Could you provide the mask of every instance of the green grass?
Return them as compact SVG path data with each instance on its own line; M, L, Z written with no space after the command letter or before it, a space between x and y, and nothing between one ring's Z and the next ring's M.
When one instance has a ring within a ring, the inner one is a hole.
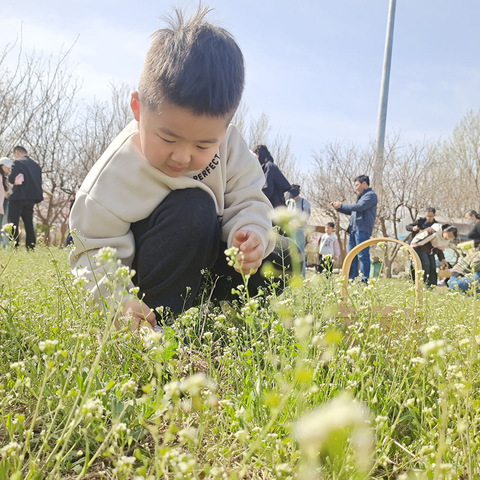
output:
M366 288L357 284L349 285L349 302L356 306L358 314L349 324L337 316L341 299L338 279L314 275L304 282L295 281L281 296L267 294L260 299L241 300L224 308L204 303L180 316L161 338L114 330L112 316L95 310L86 302L85 293L69 273L67 251L40 247L33 252L0 250L0 479L116 478L123 479L225 479L338 479L383 478L467 479L480 477L479 432L480 421L478 300L456 292L425 291L423 309L412 318L406 317L402 309L413 305L413 285L407 281L380 279ZM372 313L371 305L394 305L399 309L385 320Z

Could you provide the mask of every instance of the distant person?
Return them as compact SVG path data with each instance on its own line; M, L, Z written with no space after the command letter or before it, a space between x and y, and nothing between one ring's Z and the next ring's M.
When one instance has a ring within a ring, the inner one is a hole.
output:
M65 246L67 247L71 245L73 245L74 241L73 237L72 232L69 231L66 238L65 242ZM73 195L73 199L69 202L69 216L72 209L73 205L75 201L75 197Z
M446 224L442 225L435 223L420 232L412 239L411 246L419 256L424 274L424 280L427 286L432 287L436 286L438 282L437 267L435 256L439 259L443 268L448 268L448 263L445 258L443 251L448 245L452 241L457 237L457 228Z
M177 9L168 26L155 32L142 71L137 91L132 92L130 103L134 119L114 140L90 171L78 191L69 217L74 239L70 262L74 275L86 278L89 291L98 300L102 299L133 328L163 322L158 310L179 314L193 305L200 288L204 270L208 269L216 280L212 298L222 300L223 292L231 296L232 288L243 283L242 274L250 274L248 288L253 295L269 283L259 270L265 260L281 266L287 262L281 248L276 249L271 217L272 206L263 193L264 177L258 161L248 148L236 127L230 123L241 99L245 78L243 54L229 31L205 20L208 10L199 6L193 17L187 18ZM118 266L96 265L94 257L101 247L115 247L120 264L134 269L136 274L126 287L127 291L135 286L139 287L139 298L125 293L125 287L119 284L115 290L109 286ZM238 262L232 265L225 259L225 248L239 249Z
M473 240L475 248L480 245L480 215L474 210L470 210L464 215L470 225L472 225L471 229L467 235L469 239Z
M20 218L23 220L26 237L26 246L27 250L33 250L36 244L36 239L33 220L34 205L43 200L42 181L42 170L38 163L29 157L25 148L21 146L16 146L13 151L15 159L8 180L13 186L12 192L9 197L9 212L8 216L9 222L13 224L12 234L15 241L15 245L19 246L19 226Z
M357 200L355 204L347 204L337 201L331 202L330 205L339 212L350 215L350 224L346 232L350 234L349 239L348 248L350 252L356 246L369 239L372 234L376 217L378 199L376 194L370 186L370 178L366 175L360 175L354 179L354 185L358 195ZM370 273L370 261L369 247L362 250L352 261L349 276L350 280L356 278L359 274L359 263L360 265L361 280L367 283Z
M289 210L301 213L304 221L303 227L296 229L293 233L293 239L299 248L302 260L302 274L305 278L306 272L306 265L305 252L306 240L305 231L308 220L311 214L311 207L309 201L300 195L300 186L297 184L293 184L290 189L285 193L286 205Z
M436 209L433 207L426 207L424 217L420 217L416 220L405 227L407 231L412 233L412 238L418 233L427 228L432 226L436 221L435 217L436 213Z
M7 223L6 221L8 210L8 196L12 187L8 181L8 176L11 170L12 163L13 163L11 159L7 157L2 157L0 160L0 178L1 182L0 189L0 230L3 225Z
M410 234L405 241L410 244L411 244L416 235L435 225L437 222L435 218L436 209L430 206L425 209L424 217L421 216L413 222L409 224L405 227ZM435 275L433 271L434 268L436 272L436 262L434 257L428 257L432 250L422 249L423 253L419 255L424 273L424 279L426 282L431 274L433 282ZM415 269L412 261L411 266L411 275L413 282L415 279Z
M275 163L273 158L268 149L265 145L257 145L253 151L258 158L259 161L265 176L265 183L263 188L263 192L270 201L274 208L285 206L285 192L291 189L291 185Z
M2 231L3 226L7 223L8 213L8 197L11 191L11 186L8 180L8 176L11 170L12 163L13 163L11 159L7 157L2 157L0 160L0 230L0 247L4 247L8 245L10 240L7 233Z
M340 259L340 248L338 238L334 232L335 226L334 222L328 222L325 226L325 233L319 238L318 247L318 260L316 268L317 273L322 273L324 272L328 275L333 272L334 263Z
M479 283L480 279L480 255L479 246L471 249L466 252L465 256L460 256L456 264L450 269L451 275L448 282L448 287L453 290L458 289L464 292L471 291L475 283L476 292L480 293Z

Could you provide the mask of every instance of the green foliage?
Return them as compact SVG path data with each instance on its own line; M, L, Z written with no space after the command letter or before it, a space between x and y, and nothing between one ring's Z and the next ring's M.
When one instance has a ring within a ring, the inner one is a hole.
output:
M0 478L36 479L87 478L311 479L402 478L477 478L480 474L479 450L480 404L478 400L480 334L477 323L477 299L454 292L426 291L423 310L410 318L402 311L412 303L413 287L408 281L378 279L368 286L349 284L349 303L356 307L356 317L347 323L337 312L341 297L338 279L313 274L299 286L298 279L280 295L268 291L258 297L248 297L239 286L239 299L231 304L213 305L206 300L177 318L162 334L116 330L112 318L88 305L84 289L70 276L66 251L39 247L33 252L0 250L0 339L2 350L0 365ZM380 304L398 307L388 318L383 318L371 308Z

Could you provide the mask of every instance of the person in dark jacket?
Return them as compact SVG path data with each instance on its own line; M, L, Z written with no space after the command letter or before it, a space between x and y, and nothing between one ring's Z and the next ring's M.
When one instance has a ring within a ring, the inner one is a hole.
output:
M29 251L34 248L36 244L36 238L33 223L33 213L34 205L43 200L42 181L42 170L38 163L29 157L25 148L17 145L14 149L14 155L15 159L8 179L13 186L13 190L9 197L9 210L8 215L9 223L13 223L13 236L18 247L19 243L19 222L21 217L24 223L26 238L26 247Z
M476 249L480 244L480 215L474 210L469 210L465 215L465 217L472 226L472 228L467 235L469 239L474 240L474 245Z
M432 249L427 246L423 246L415 249L420 259L424 273L424 280L428 286L432 286L436 285L437 280L435 254ZM430 228L437 222L435 218L436 210L434 207L427 207L425 210L425 216L419 218L405 227L410 234L405 241L408 243L412 243L416 235ZM412 262L410 268L412 280L413 282L415 279L415 269Z
M341 213L350 215L350 223L347 232L350 234L348 247L349 251L361 243L367 240L371 237L376 217L378 199L376 194L370 186L370 178L366 175L361 175L355 178L354 183L355 188L358 194L357 200L355 204L348 204L337 201L329 203L332 207ZM367 282L370 274L370 266L371 262L370 257L369 248L365 248L352 260L349 276L350 280L356 278L359 274L359 264L363 282Z
M412 232L413 237L418 233L430 227L435 223L437 223L435 218L436 210L434 207L427 207L425 210L425 217L420 217L416 220L405 227L407 231Z
M285 206L285 200L284 196L285 192L291 189L291 185L275 163L268 149L265 145L257 145L253 151L257 156L262 167L265 177L265 184L263 188L263 192L270 201L273 207L276 208L280 206Z

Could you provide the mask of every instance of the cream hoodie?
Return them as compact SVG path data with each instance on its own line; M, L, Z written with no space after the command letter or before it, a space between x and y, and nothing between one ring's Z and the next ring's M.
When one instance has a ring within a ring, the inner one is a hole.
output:
M272 210L271 204L262 192L265 178L258 160L250 151L235 126L230 125L216 155L205 169L176 178L169 177L149 164L134 142L138 132L138 122L132 121L114 140L88 174L76 196L70 215L70 228L73 232L75 246L70 255L70 262L74 275L85 278L90 292L97 300L101 295L112 307L112 293L117 302L124 303L130 296L122 294L122 288L116 287L113 293L109 280L120 265L96 265L93 257L102 246L115 248L121 265L131 267L135 252L134 238L130 228L131 224L149 216L172 190L188 188L201 188L210 194L215 201L216 209L222 229L222 239L231 248L234 233L242 229L256 232L262 239L265 249L265 258L274 248L274 239L270 214ZM127 288L133 287L131 281Z

